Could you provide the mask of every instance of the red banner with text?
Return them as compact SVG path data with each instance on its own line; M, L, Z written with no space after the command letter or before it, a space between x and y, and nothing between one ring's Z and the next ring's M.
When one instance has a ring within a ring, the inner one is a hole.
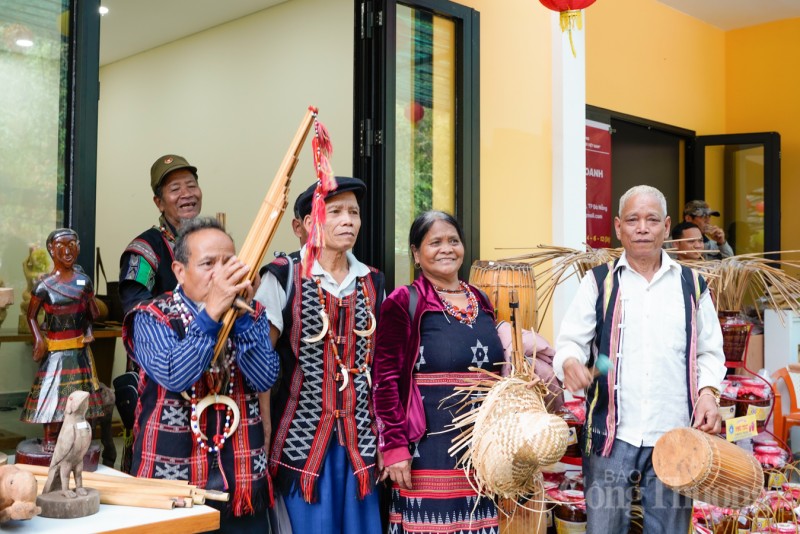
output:
M611 142L610 125L594 121L586 120L586 199L587 203L586 212L586 243L593 248L609 248L611 244L612 221L611 206L612 202L611 175Z

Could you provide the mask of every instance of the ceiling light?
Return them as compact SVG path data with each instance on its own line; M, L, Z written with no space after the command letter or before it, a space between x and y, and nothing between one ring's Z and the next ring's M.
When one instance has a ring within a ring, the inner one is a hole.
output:
M20 47L25 48L32 47L33 45L33 41L29 39L22 38L15 40L15 44Z
M109 9L105 6L100 6L99 9L99 13L101 16L105 16L109 11Z

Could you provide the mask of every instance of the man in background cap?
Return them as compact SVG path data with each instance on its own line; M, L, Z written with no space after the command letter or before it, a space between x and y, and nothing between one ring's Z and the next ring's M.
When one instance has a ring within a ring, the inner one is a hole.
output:
M120 258L119 293L125 315L141 302L155 298L161 294L175 289L178 282L172 268L174 257L173 251L182 220L194 219L202 209L202 193L197 180L197 169L184 158L173 154L167 154L157 159L151 167L150 184L154 194L153 201L161 213L158 226L154 226L137 236L126 248ZM130 472L132 457L132 427L135 408L138 400L136 372L139 366L128 358L127 372L114 380L117 407L126 426L124 433L125 438L120 469L124 472Z
M255 298L264 305L271 325L270 337L280 356L282 377L275 387L277 391L273 404L273 430L269 461L277 493L283 497L294 532L313 533L381 532L379 501L375 487L377 439L370 407L371 348L374 344L374 327L384 294L384 275L360 262L351 252L361 227L359 201L366 192L366 184L355 178L336 177L337 188L325 195L325 219L322 229L323 242L319 257L312 265L310 277L303 279L301 262L292 263L283 255L269 265ZM315 194L316 183L301 194L296 205L296 215L302 215L306 232L310 231L313 221L311 205Z
M126 248L120 258L119 293L125 314L141 301L152 299L162 293L173 290L178 283L172 271L173 252L176 236L180 228L182 220L194 218L200 213L202 205L202 192L198 184L197 169L181 156L169 154L157 159L152 165L150 184L154 194L153 201L161 213L158 226L154 226L136 237Z
M686 204L684 210L684 221L693 223L699 227L703 234L703 241L705 250L712 250L719 251L719 258L726 258L734 255L732 248L726 241L725 234L722 229L710 223L710 216L720 217L720 212L711 210L706 202L701 200L693 200ZM713 255L708 255L707 259L713 259L718 257Z

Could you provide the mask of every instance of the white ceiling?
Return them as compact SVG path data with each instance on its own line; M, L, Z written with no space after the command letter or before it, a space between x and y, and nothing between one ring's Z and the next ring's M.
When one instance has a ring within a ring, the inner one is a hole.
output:
M100 64L105 65L251 14L284 2L289 0L101 0L101 4L109 9L109 13L101 18L101 29Z
M109 8L109 13L102 18L101 29L100 64L105 65L273 6L290 0L101 0L102 4ZM790 18L800 17L800 0L658 0L659 2L723 30L730 30Z
M659 2L723 30L731 30L780 20L800 17L800 0L657 0Z

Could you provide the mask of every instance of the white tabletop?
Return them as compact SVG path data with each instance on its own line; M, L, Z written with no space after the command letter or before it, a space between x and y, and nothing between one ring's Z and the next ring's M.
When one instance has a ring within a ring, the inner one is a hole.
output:
M178 533L203 532L219 528L219 511L205 505L196 505L191 508L178 508L167 510L101 504L98 513L84 518L68 519L55 519L38 517L25 521L8 521L0 526L1 532L32 532L41 533L76 534L122 532L138 532L174 534ZM100 464L96 472L100 474L126 476L125 474ZM13 463L13 457L9 457L9 463ZM92 487L87 480L86 487Z

